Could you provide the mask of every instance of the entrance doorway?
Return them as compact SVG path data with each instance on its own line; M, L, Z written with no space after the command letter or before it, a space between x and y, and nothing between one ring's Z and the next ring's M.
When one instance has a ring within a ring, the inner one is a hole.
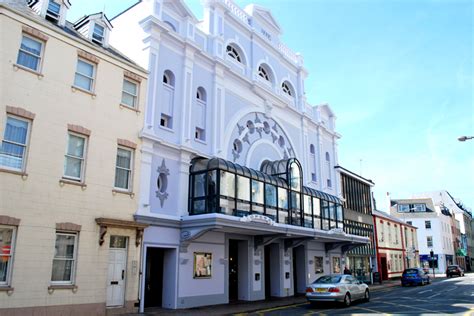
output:
M268 299L274 296L279 296L280 284L280 272L279 245L275 243L264 247L264 258L265 280L265 298Z
M382 257L380 258L381 266L381 274L382 280L388 280L388 274L387 259L386 257Z
M248 240L237 240L229 239L228 258L229 258L228 285L229 301L242 300L249 300L249 295L248 291L249 285L249 281L248 244Z
M238 275L239 270L238 261L238 240L229 240L229 301L233 301L238 300L238 279L239 273Z
M110 245L108 263L107 288L107 294L106 307L117 307L125 305L124 304L126 277L127 249L127 237L123 236L110 236Z
M164 253L165 249L161 248L147 248L146 261L145 291L145 302L144 300L145 307L162 307L163 271L163 265Z
M304 294L306 289L305 262L305 252L304 247L305 246L301 245L292 249L293 254L292 258L293 264L293 281L294 295Z

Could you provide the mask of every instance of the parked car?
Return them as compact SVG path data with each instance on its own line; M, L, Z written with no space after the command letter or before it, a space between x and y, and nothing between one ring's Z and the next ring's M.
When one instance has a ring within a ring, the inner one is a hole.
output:
M306 298L311 304L315 304L317 302L341 302L346 306L350 306L353 300L362 299L369 301L370 297L370 293L367 285L354 278L352 275L344 275L339 274L335 275L326 275L320 277L306 288Z
M411 285L422 285L429 284L431 283L430 278L428 272L424 271L423 269L417 268L404 269L401 280L401 284L402 286Z
M460 276L464 276L464 271L460 266L456 265L449 265L447 268L446 272L446 276L448 277L452 277L454 275Z

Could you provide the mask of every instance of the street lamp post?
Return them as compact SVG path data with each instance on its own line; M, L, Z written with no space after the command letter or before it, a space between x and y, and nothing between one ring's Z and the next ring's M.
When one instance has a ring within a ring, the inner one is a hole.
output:
M459 141L463 142L467 140L474 139L474 136L462 136L458 138L458 142Z

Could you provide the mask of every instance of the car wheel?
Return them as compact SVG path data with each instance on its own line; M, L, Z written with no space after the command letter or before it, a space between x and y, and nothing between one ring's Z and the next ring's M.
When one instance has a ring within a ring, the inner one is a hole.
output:
M370 300L370 293L368 289L366 289L364 297L364 301L369 302Z
M345 307L349 307L351 304L351 297L349 293L346 293L346 294L344 298L344 302L343 302Z

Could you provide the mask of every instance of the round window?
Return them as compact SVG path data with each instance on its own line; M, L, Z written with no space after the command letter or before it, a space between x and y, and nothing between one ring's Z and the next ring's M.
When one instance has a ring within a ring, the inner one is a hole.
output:
M233 143L233 147L234 151L238 153L242 152L242 143L239 139L235 139Z
M165 193L167 189L168 182L167 175L164 173L160 173L157 180L157 185L158 191L162 192L160 193Z

